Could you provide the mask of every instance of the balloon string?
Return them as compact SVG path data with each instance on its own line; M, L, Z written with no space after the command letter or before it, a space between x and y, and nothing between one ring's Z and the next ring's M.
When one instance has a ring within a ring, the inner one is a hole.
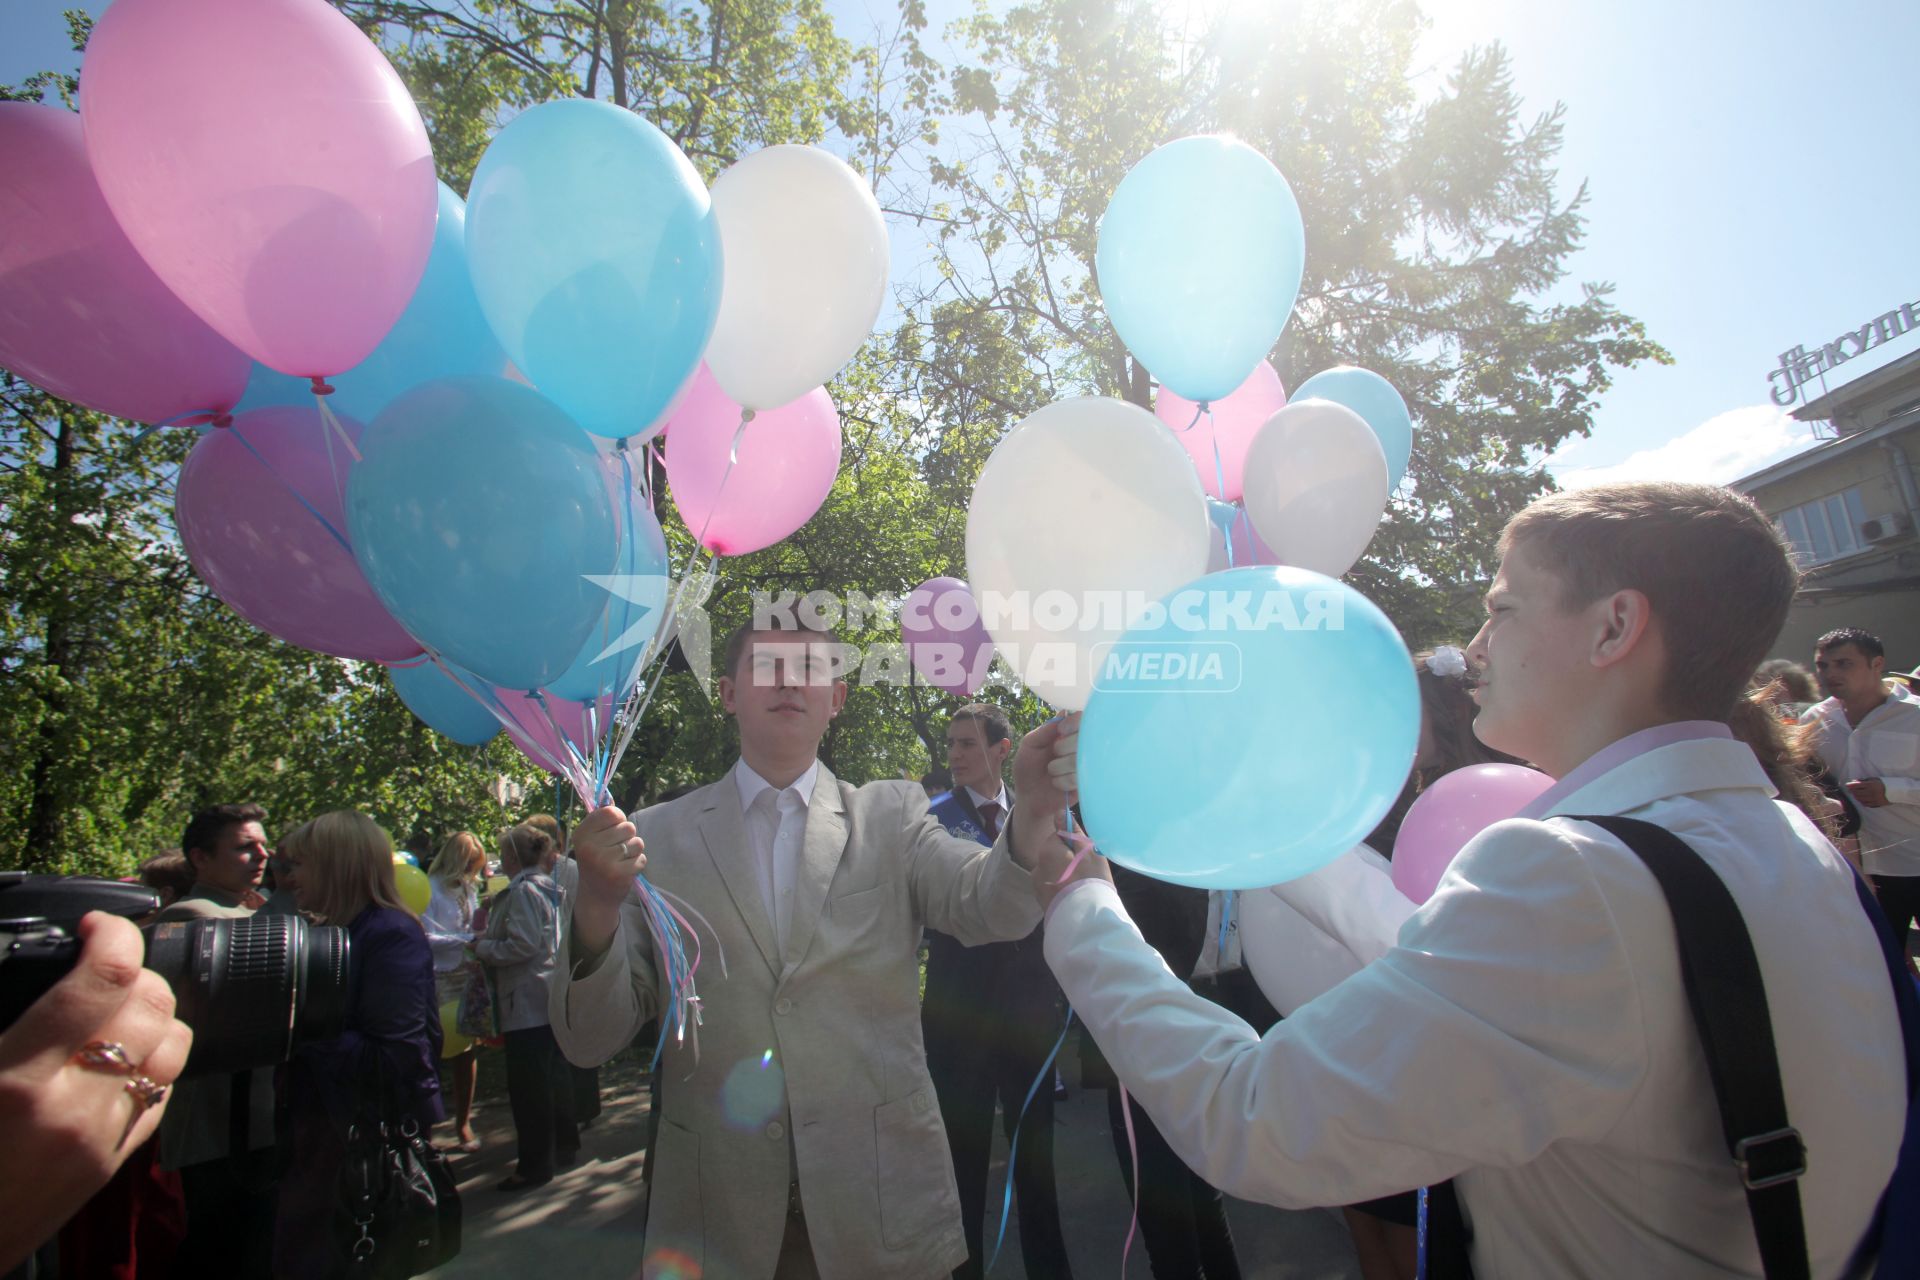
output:
M705 539L712 520L718 512L733 470L737 466L740 446L747 428L755 416L754 410L744 409L729 448L729 459L695 540L698 545L706 547Z
M1429 1188L1423 1187L1417 1191L1416 1238L1416 1277L1420 1280L1427 1280L1429 1273Z
M561 728L542 690L536 688L529 691L529 696L542 713L548 726L569 757L569 766L566 772L567 780L572 783L580 794L583 804L589 803L593 788L586 772L584 758L578 746Z
M594 750L593 795L596 800L607 793L610 774L606 761L616 717L610 714L603 733L598 714L600 698L616 696L624 682L617 660L603 668L587 707L588 739ZM616 443L616 453L621 463L623 522L616 548L615 580L626 580L626 589L631 590L631 582L619 573L629 558L621 553L635 536L632 467L626 439L622 438ZM613 600L625 600L617 590L610 599L601 621L599 650L603 655L611 644L615 610ZM635 661L645 658L644 648Z
M550 767L554 772L564 774L567 768L530 734L525 726L504 706L491 686L477 680L470 684L434 647L425 646L425 654L448 679L489 711L502 726L518 732L525 740L523 747L543 767Z
M352 548L339 529L330 521L277 469L268 461L237 427L230 426L226 428L270 475L274 477L351 557Z
M333 388L314 378L316 405L323 420L339 438L354 462L362 462L362 457L350 435L346 431L339 419L329 407L326 396L332 394Z
M135 434L133 444L138 445L157 430L178 425L212 425L224 427L231 422L231 412L218 410L197 410L183 413L145 426Z
M1004 1243L1011 1211L1019 1139L1029 1110L1041 1086L1050 1080L1055 1063L1073 1024L1074 1013L1069 1005L1065 1023L1059 1037L1041 1066L1023 1102L1009 1146L1006 1180L1003 1193L1002 1213L995 1243L984 1272L991 1273Z
M601 779L602 789L623 758L639 725L651 703L667 668L668 651L677 634L681 607L692 576L690 572L675 583L668 603L669 617L662 622L662 628L672 627L671 631L659 629L643 650L639 668L644 671L649 663L654 664L653 675L642 695L638 681L627 699L622 729L618 742L610 753Z
M1124 1128L1127 1139L1133 1178L1133 1196L1132 1215L1124 1245L1121 1266L1121 1276L1124 1280L1133 1240L1139 1223L1140 1187L1139 1162L1137 1140L1131 1114L1131 1100L1125 1087L1116 1082L1119 1093Z
M1227 501L1224 480L1224 470L1217 428L1211 406L1206 406L1216 479L1216 489L1219 500ZM1223 538L1228 567L1235 567L1237 563L1232 529L1234 521L1229 521L1223 531Z
M333 436L327 422L327 412L323 400L316 399L316 403L320 408L321 418L320 431L327 456L329 471L336 500L344 512L345 506L344 487L340 473L340 469L333 445Z
M669 891L656 887L655 891L672 908L679 914L691 917L694 922L714 937L718 962L722 978L729 978L729 974L723 940L704 915L685 901Z
M667 669L666 645L661 645L659 653L654 658L655 666L653 675L645 690L644 695L638 698L637 706L627 712L624 725L617 745L610 754L607 766L600 781L600 795L606 796L606 784L624 756L638 725L644 717ZM636 683L636 695L640 689Z

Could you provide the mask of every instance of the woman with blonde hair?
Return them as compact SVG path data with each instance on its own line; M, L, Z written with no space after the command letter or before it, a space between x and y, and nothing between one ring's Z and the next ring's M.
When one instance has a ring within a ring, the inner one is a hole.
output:
M487 859L484 847L472 832L459 831L445 841L429 867L430 901L421 921L433 953L438 1007L444 1010L450 1003L457 1009L471 981L480 976L477 962L469 952L479 903L479 887L485 876ZM471 1115L477 1076L477 1047L472 1047L443 1061L453 1086L457 1149L470 1155L482 1147L471 1127Z
M372 819L354 811L325 814L290 833L281 847L296 871L300 909L319 923L347 928L351 950L347 1029L339 1037L298 1047L284 1070L283 1099L292 1158L281 1186L274 1235L273 1273L277 1277L344 1276L349 1264L334 1224L348 1127L415 1122L424 1132L443 1116L437 1068L441 1041L431 949L418 919L403 905L394 882L392 841Z
M549 874L559 850L551 836L528 823L509 829L501 838L502 871L513 878L490 912L485 934L474 942L477 956L495 971L500 1024L505 1043L509 1098L517 1139L517 1171L497 1188L510 1193L550 1183L557 1168L568 1168L576 1161L580 1144L572 1103L572 1082L548 1018L548 990L559 952L562 891Z

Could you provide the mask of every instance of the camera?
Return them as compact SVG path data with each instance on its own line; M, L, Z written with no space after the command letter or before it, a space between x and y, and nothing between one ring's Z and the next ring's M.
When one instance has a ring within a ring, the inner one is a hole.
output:
M166 922L146 927L146 966L166 980L176 997L176 1016L193 1030L194 1040L183 1078L267 1067L286 1061L297 1044L330 1038L346 1030L350 950L345 929L312 925L292 914ZM0 1031L5 1029L75 966L81 947L71 930L87 912L97 910L136 920L159 910L158 895L141 885L87 878L0 872Z

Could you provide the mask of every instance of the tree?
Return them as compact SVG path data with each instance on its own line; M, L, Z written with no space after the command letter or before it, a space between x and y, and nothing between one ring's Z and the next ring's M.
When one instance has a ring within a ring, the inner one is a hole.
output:
M1419 425L1411 469L1353 582L1390 613L1414 646L1469 635L1499 528L1513 512L1553 484L1538 462L1569 437L1590 432L1594 405L1616 369L1670 357L1612 303L1608 284L1564 288L1569 259L1583 237L1584 184L1563 198L1556 187L1563 107L1524 118L1499 46L1467 52L1439 92L1422 99L1412 85L1412 58L1421 18L1410 0L1309 3L1281 12L1233 7L1190 42L1152 0L1034 0L997 15L983 11L960 25L974 58L948 74L949 103L971 130L927 160L927 216L939 219L940 280L909 303L918 335L897 337L902 387L953 412L975 438L1012 424L1032 402L1017 389L998 404L969 367L1024 365L1049 398L1093 391L1148 403L1149 373L1128 357L1106 318L1093 276L1098 218L1123 174L1155 145L1193 132L1232 131L1269 156L1288 177L1302 206L1310 247L1300 301L1272 357L1289 386L1334 363L1378 370L1404 393ZM974 411L984 404L992 421L983 430Z
M1417 91L1410 72L1420 14L1410 0L1310 0L1281 14L1238 5L1189 39L1154 0L1033 0L959 24L970 55L948 68L925 52L923 0L901 0L897 20L858 49L834 30L822 0L722 0L674 6L638 0L334 0L387 50L422 106L442 178L463 191L488 138L512 113L556 95L601 97L660 123L710 178L740 153L781 141L827 141L870 177L887 207L934 242L933 271L902 286L897 326L868 345L831 387L846 429L842 472L820 514L781 546L724 562L712 606L714 641L749 615L753 591L820 590L890 601L937 573L964 574L965 507L981 465L1013 424L1058 397L1095 391L1148 403L1152 382L1112 333L1092 274L1098 217L1125 171L1156 144L1193 132L1228 128L1271 156L1294 185L1309 229L1308 278L1273 359L1290 385L1335 362L1376 368L1405 392L1420 425L1410 475L1353 581L1391 612L1413 645L1465 635L1501 523L1551 482L1537 466L1544 453L1590 428L1593 405L1615 370L1666 355L1597 283L1574 287L1566 271L1581 238L1584 188L1558 189L1559 108L1524 117L1497 47L1469 52L1437 90ZM505 773L543 798L546 784L503 738L482 749L455 748L414 721L377 670L297 651L250 628L199 586L170 528L171 480L192 441L174 429L148 435L5 380L0 402L0 861L39 868L117 870L173 840L190 809L211 799L257 798L282 822L343 805L367 809L400 835L501 822L485 784ZM664 675L613 789L629 805L720 774L736 751L732 728L683 669ZM915 773L944 758L942 716L955 702L923 685L859 681L822 751L850 781ZM74 102L73 77L39 76L4 96ZM682 569L703 557L668 505L661 520ZM845 630L862 649L898 636L883 616ZM997 692L1024 724L1045 711L1015 684Z
M512 112L554 97L602 98L638 113L665 131L710 179L742 152L780 143L817 141L850 110L843 90L856 55L835 32L822 0L713 0L705 5L671 6L651 0L332 0L381 44L411 89L427 121L440 176L463 192L491 134Z

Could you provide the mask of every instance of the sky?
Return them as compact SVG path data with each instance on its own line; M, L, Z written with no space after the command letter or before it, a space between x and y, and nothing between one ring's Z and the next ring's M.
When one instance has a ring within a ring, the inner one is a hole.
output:
M1570 262L1574 280L1613 282L1617 306L1642 320L1676 362L1621 372L1598 404L1592 437L1564 446L1548 464L1567 485L1622 478L1735 479L1812 444L1810 431L1769 401L1767 371L1796 343L1813 347L1920 297L1920 175L1910 54L1920 46L1920 5L1908 0L1864 0L1845 6L1810 6L1773 0L1607 0L1427 0L1430 27L1417 57L1423 84L1435 88L1464 49L1498 40L1508 49L1517 92L1531 111L1566 104L1562 190L1589 183L1588 241ZM77 0L0 0L0 82L15 83L36 69L72 65L59 12ZM843 34L862 41L896 12L892 0L828 0ZM1920 348L1915 332L1847 365L1848 378ZM1168 6L1232 4L1285 18L1287 0L1167 0ZM895 263L912 269L919 233L895 225ZM971 8L971 0L929 0L934 29Z

